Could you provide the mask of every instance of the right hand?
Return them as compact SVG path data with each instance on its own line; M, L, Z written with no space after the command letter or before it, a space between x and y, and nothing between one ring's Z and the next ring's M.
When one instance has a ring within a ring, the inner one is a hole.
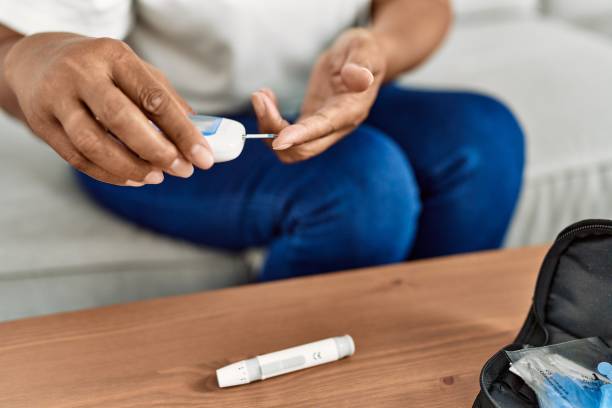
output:
M144 62L124 42L106 38L92 38L66 33L44 33L22 38L13 46L5 59L5 76L10 87L15 94L29 126L66 161L79 170L98 180L117 185L140 186L146 184L157 184L163 181L163 171L181 177L189 177L193 172L193 164L203 169L209 169L213 163L210 147L187 116L192 110L158 70Z

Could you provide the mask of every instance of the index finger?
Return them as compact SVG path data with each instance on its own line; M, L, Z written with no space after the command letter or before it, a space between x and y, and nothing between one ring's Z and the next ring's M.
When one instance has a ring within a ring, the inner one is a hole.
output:
M92 84L88 84L81 87L79 95L98 121L141 158L160 168L169 168L178 155L176 147L151 125L141 110L109 79Z
M335 105L327 105L310 115L300 119L295 123L283 129L278 135L273 144L273 148L279 150L283 150L292 146L302 144L351 127L355 127L360 121L359 119L360 115L345 108L343 109L340 103Z
M214 161L210 148L204 138L186 114L183 108L167 89L165 85L156 78L136 56L128 63L115 64L112 72L113 78L119 87L155 124L177 147L185 157L197 166L203 169L207 169L211 167Z

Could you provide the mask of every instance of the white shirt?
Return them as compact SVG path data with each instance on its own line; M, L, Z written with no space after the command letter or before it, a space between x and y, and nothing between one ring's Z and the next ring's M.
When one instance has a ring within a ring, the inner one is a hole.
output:
M67 0L0 0L0 23L26 35L46 31L67 31L95 37L103 36L125 39L140 56L162 70L177 89L199 113L224 114L243 111L249 107L250 93L264 86L270 87L277 93L282 110L288 113L296 111L301 101L311 68L319 54L345 29L364 22L369 12L370 0Z

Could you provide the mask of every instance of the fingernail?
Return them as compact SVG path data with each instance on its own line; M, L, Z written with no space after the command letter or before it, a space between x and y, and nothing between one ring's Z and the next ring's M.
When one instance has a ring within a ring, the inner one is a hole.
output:
M145 184L160 184L164 179L163 173L161 171L157 170L153 170L145 176L144 180L143 180Z
M273 112L278 109L277 108L274 103L270 98L269 96L263 93L260 94L260 95L264 105L264 112Z
M274 94L272 90L269 88L265 87L260 89L257 91L264 95L271 100L274 101Z
M368 75L368 86L372 85L374 81L374 76L372 72L368 69L364 67L361 67L361 69L365 71Z
M194 170L193 166L189 163L181 158L177 158L171 163L170 169L173 173L175 175L179 177L188 178L193 174Z
M285 150L293 146L293 144L289 143L285 143L287 144L281 144L277 146L273 146L273 149L276 150Z
M135 187L140 187L144 185L144 183L135 181L133 180L127 180L125 184L126 186Z
M285 128L280 132L276 139L273 140L272 146L274 150L284 150L290 148L298 142L300 142L300 138L302 135L303 130L303 126L297 124Z
M192 147L191 152L191 158L193 163L197 166L203 169L208 169L213 166L214 160L210 152L203 145L197 144Z
M259 117L263 116L265 113L266 108L259 91L253 93L252 96L254 108L256 115Z

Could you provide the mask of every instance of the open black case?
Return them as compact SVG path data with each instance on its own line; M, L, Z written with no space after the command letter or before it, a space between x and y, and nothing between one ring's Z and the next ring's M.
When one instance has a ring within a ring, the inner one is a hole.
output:
M526 345L541 346L582 338L598 336L612 346L612 220L586 220L569 226L559 234L543 261L537 282L532 306L525 322L514 343L506 347L491 357L482 369L480 379L481 390L473 406L475 408L535 408L539 406L535 394L520 378L509 371L509 361L504 351L520 349Z

